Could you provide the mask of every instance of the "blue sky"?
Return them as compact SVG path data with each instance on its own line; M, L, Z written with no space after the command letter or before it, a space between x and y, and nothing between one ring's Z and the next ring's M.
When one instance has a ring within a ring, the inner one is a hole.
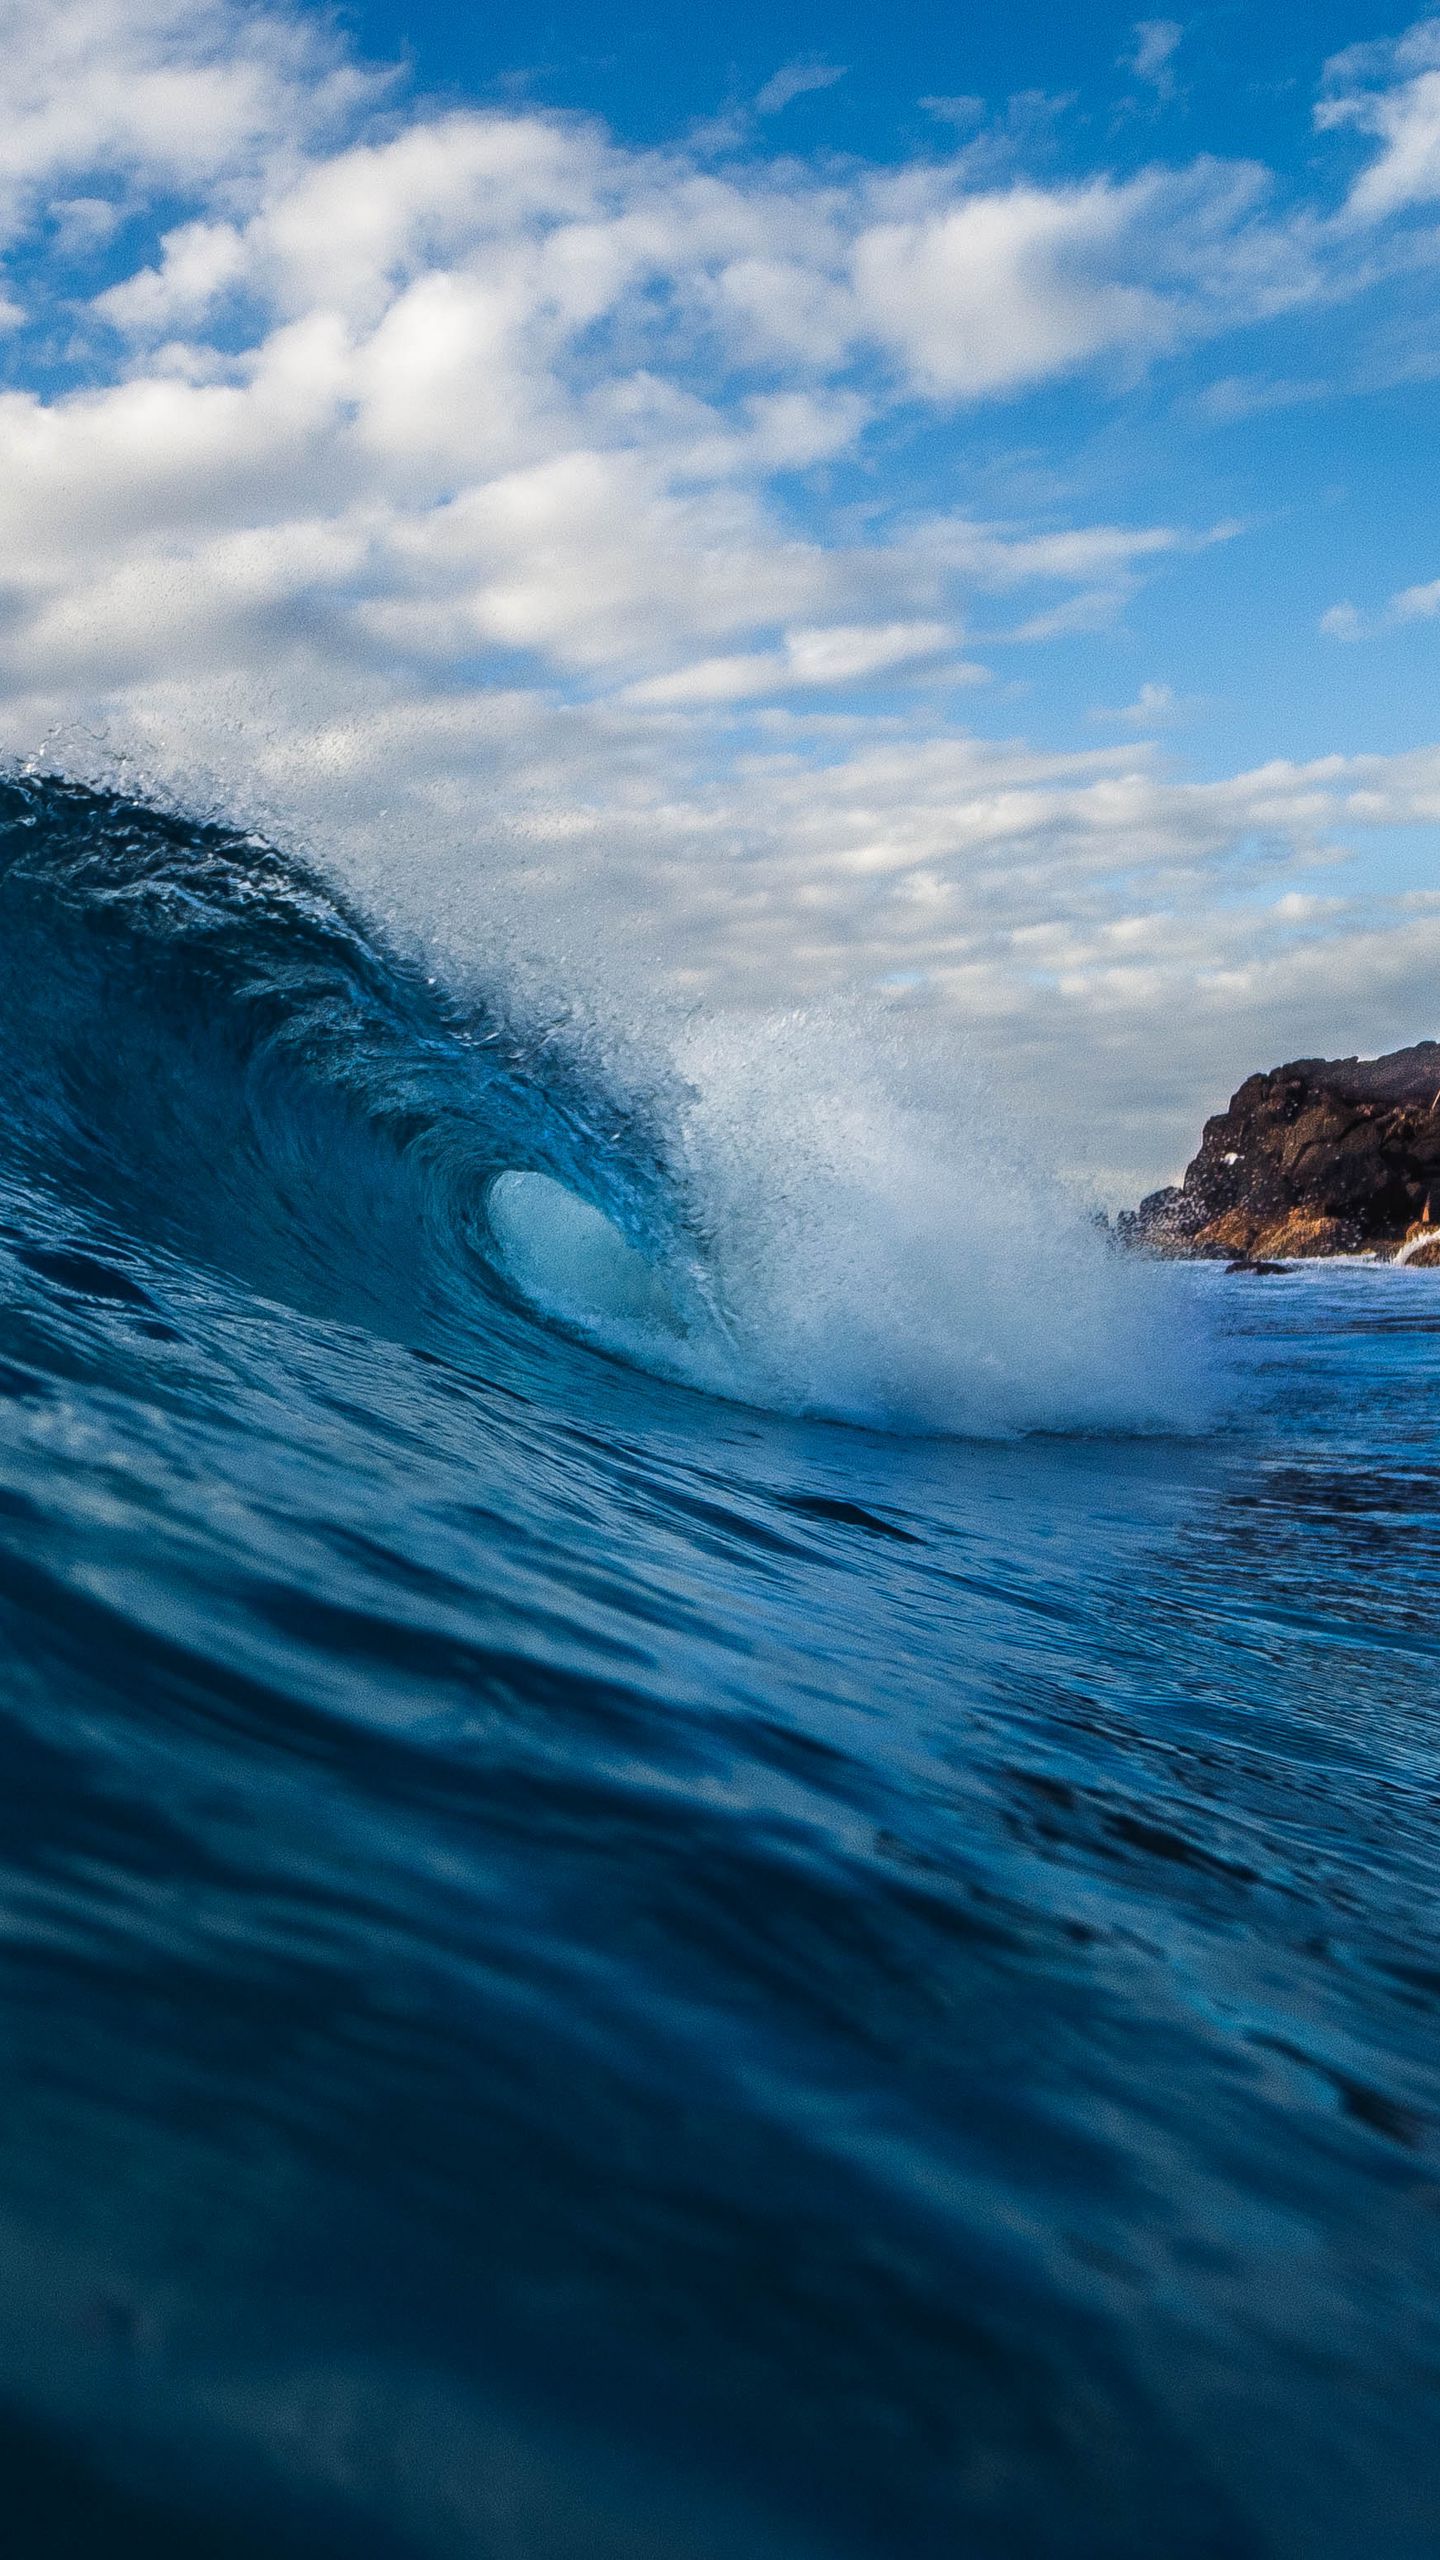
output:
M1337 597L1379 602L1440 563L1440 400L1433 378L1388 380L1384 340L1411 320L1403 299L1397 311L1330 315L1321 352L1312 311L1232 341L1234 379L1264 394L1288 378L1306 393L1246 417L1243 392L1216 403L1214 349L1114 393L1075 384L978 420L972 412L912 426L912 451L885 457L891 484L971 498L1033 478L1037 455L1073 505L1151 522L1184 497L1196 527L1236 521L1244 535L1179 566L1131 602L1105 649L1116 704L1137 700L1145 683L1168 682L1181 705L1164 723L1194 769L1218 773L1280 753L1308 759L1342 744L1393 752L1427 733L1425 691L1440 675L1440 621L1396 627L1363 651L1337 648L1318 628ZM761 122L774 150L902 165L1005 120L1025 132L1018 162L1053 182L1211 154L1260 160L1299 201L1335 202L1366 153L1363 140L1316 135L1311 112L1320 65L1350 45L1398 36L1416 20L1413 8L1232 3L1143 21L1130 7L877 11L872 5L702 10L683 23L666 7L350 7L343 17L371 55L406 59L418 84L437 94L598 114L633 143L663 144L794 83L795 93ZM1047 739L1093 743L1094 635L1007 667ZM1374 853L1388 877L1426 879L1436 851L1425 833Z
M1027 1107L1065 1113L1064 1148L1116 1196L1186 1154L1195 1123L1250 1068L1305 1049L1373 1048L1440 1029L1432 991L1440 947L1440 500L1440 16L1351 7L906 13L557 9L286 8L249 0L0 0L10 74L0 108L0 231L6 318L0 422L0 727L10 751L125 768L258 815L320 849L450 966L505 936L598 1008L636 992L730 1011L858 999L890 1008L922 1051L964 1041Z
M1119 67L1140 55L1134 8L1035 5L1022 12L963 6L882 11L854 0L783 8L713 6L687 14L656 5L399 7L372 3L341 12L361 48L379 58L406 57L427 90L598 113L628 141L654 144L753 98L779 73L825 67L842 76L795 95L782 139L787 148L835 150L895 162L933 145L938 119L922 100L977 98L992 115L1026 92L1075 100L1067 159L1088 134L1092 159L1140 161L1156 146L1193 149L1197 124L1210 146L1294 164L1304 156L1308 104L1318 64L1350 44L1400 33L1414 20L1414 9L1346 7L1337 0L1240 0L1149 23L1181 25L1183 38L1146 81Z

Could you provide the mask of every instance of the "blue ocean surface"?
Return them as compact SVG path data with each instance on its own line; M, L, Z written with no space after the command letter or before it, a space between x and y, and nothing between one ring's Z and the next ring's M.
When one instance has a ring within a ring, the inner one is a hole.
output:
M900 1193L812 1134L745 1223L755 1091L717 1118L482 987L440 983L309 869L244 834L51 778L12 776L0 789L0 2410L6 2550L27 2560L338 2555L478 2560L1408 2560L1440 2548L1440 1274L1352 1266L1266 1280L1126 1267L1080 1219L1036 1220L995 1166L958 1203L921 1143Z

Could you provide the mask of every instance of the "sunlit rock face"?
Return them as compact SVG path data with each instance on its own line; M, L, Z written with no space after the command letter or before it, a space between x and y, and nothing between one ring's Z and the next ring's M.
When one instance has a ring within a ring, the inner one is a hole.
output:
M1225 1111L1209 1120L1182 1183L1149 1195L1120 1225L1128 1239L1165 1254L1206 1257L1311 1257L1363 1251L1397 1251L1411 1239L1407 1260L1430 1260L1424 1230L1440 1224L1440 1042L1426 1041L1373 1060L1302 1059L1247 1079Z

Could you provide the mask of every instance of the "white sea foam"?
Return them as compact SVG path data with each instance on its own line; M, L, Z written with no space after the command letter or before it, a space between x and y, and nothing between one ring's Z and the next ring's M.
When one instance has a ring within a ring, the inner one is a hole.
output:
M679 1039L680 1083L670 1144L687 1218L651 1266L595 1212L542 1177L504 1178L491 1211L510 1273L539 1307L643 1365L761 1406L882 1427L1001 1436L1032 1430L1148 1431L1193 1428L1201 1417L1196 1298L1171 1273L1121 1257L1066 1188L1026 1162L993 1101L962 1068L915 1062L894 1022L851 1008L830 1015L692 1023Z

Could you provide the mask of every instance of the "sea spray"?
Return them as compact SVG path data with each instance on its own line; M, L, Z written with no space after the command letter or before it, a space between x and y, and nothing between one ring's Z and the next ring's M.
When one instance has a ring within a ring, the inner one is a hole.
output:
M773 1410L886 1428L997 1436L1032 1430L1149 1431L1194 1428L1208 1408L1201 1378L1199 1302L1164 1273L1118 1256L1074 1192L1026 1161L996 1099L958 1059L947 1082L909 1057L893 1017L856 1004L776 1017L692 1018L677 1030L664 1152L684 1212L669 1223L650 1266L594 1213L542 1183L500 1186L496 1225L507 1266L540 1308L640 1364Z

